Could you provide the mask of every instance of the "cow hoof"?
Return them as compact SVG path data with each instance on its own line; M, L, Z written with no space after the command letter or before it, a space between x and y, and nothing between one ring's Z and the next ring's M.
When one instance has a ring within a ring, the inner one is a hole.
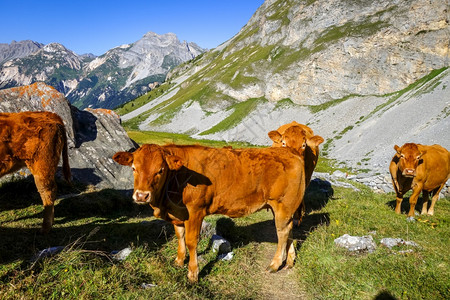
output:
M266 270L267 272L272 273L276 273L278 270L278 268L275 268L271 265L267 267Z
M407 222L415 222L416 221L414 217L412 216L408 217L407 217L406 221L407 219Z
M184 265L184 259L177 259L179 258L175 259L175 265L179 267L183 267Z
M191 283L197 283L198 281L198 272L193 272L189 271L188 274L188 278Z

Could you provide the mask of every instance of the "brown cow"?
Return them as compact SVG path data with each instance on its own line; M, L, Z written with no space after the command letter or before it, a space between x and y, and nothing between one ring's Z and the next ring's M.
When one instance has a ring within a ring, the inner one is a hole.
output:
M188 279L196 282L199 274L196 249L202 222L205 216L213 214L221 214L233 217L241 217L267 207L273 208L278 238L277 250L268 270L276 273L286 257L286 268L293 267L295 251L292 241L292 233L293 215L303 200L305 188L304 165L303 158L297 151L276 148L256 149L236 149L212 148L200 146L156 145L144 145L133 153L118 152L112 158L120 164L132 167L134 172L134 191L133 198L136 203L149 203L154 210L154 215L174 224L176 234L179 240L176 264L182 266L186 256L186 244L189 251L189 266Z
M401 204L404 194L411 189L413 192L409 199L410 207L408 217L413 217L416 203L420 192L423 191L423 199L424 201L421 214L425 214L434 215L434 206L438 198L441 190L450 176L450 154L446 149L439 145L433 145L429 146L425 145L410 143L406 143L401 147L393 146L397 153L393 157L389 168L396 193L396 204L395 213L401 214ZM429 194L432 194L432 202L427 212L427 207L429 199Z
M305 167L305 177L306 187L308 187L319 156L319 146L324 140L321 136L315 135L312 129L305 125L293 121L293 122L281 126L275 131L270 131L268 134L273 142L272 147L289 147L297 150L298 151L302 151L303 144L303 140L306 139L306 147L304 151ZM295 220L300 220L304 210L304 201L295 216Z
M48 233L52 226L54 218L54 204L57 189L55 179L55 175L60 157L62 152L63 162L63 174L67 181L70 181L71 173L68 161L67 142L66 131L63 122L59 116L50 112L22 112L18 113L0 113L0 177L6 174L14 172L26 166L33 175L37 189L40 194L44 207L44 217L41 232Z

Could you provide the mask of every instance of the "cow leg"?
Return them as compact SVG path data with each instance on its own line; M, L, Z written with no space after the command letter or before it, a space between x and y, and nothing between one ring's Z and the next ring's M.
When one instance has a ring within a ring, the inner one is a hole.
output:
M292 214L287 214L284 210L280 212L280 209L275 209L275 219L278 241L277 249L273 259L267 270L272 273L277 272L281 265L283 261L286 254L286 250L288 249L290 253L294 252L295 257L295 249L290 249L292 242L292 231L293 223ZM292 261L287 262L293 265L293 257L290 257Z
M429 198L429 192L424 190L423 191L423 204L421 214L424 215L422 214L427 214Z
M295 247L293 241L293 233L291 229L287 243L287 250L288 248L286 263L285 269L289 269L293 267L294 266L295 256Z
M408 217L414 217L415 213L415 208L419 195L422 190L422 186L417 184L413 187L413 192L409 199L410 207L409 214L408 212Z
M397 192L396 195L396 202L395 213L400 214L401 212L401 204L403 200L403 194L399 192Z
M174 225L175 233L178 239L178 246L177 257L175 260L176 265L181 266L183 266L186 255L186 251L185 234L185 229L184 225L182 226L178 225Z
M197 282L199 273L197 257L197 246L202 223L204 216L203 214L198 212L196 213L190 213L189 220L185 222L185 226L186 234L185 232L186 240L186 245L188 249L189 253L188 275L188 279L192 282Z
M56 198L56 191L57 189L54 177L48 177L42 176L36 175L38 176L34 176L35 183L38 191L42 200L44 208L44 215L42 227L41 232L45 234L50 231L54 221L54 202Z
M445 185L445 181L441 186L433 191L433 194L431 204L428 210L428 215L433 215L434 213L434 207L436 202L439 198L440 192Z
M306 214L305 203L305 201L303 200L300 205L299 207L294 214L294 218L293 223L294 221L294 226L299 227L302 221L303 216Z

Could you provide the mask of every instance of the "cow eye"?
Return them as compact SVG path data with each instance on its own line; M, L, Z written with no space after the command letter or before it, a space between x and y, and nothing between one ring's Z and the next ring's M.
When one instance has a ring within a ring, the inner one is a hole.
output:
M164 167L162 167L158 172L157 174L162 174L164 171Z
M136 172L136 170L134 166L132 166L132 171L135 172Z
M401 154L401 158L405 158L405 155L403 154Z

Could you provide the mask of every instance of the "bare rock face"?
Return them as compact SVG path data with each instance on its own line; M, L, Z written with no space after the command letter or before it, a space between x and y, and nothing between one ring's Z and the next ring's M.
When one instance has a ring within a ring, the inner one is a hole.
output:
M131 171L127 168L117 164L110 158L118 151L130 150L137 146L128 136L120 124L120 117L112 111L103 109L87 110L82 111L71 105L63 95L50 86L43 83L36 83L29 86L0 90L0 112L41 111L51 111L58 114L65 123L68 137L69 153L69 160L74 180L87 184L91 184L99 188L131 189L133 185Z

